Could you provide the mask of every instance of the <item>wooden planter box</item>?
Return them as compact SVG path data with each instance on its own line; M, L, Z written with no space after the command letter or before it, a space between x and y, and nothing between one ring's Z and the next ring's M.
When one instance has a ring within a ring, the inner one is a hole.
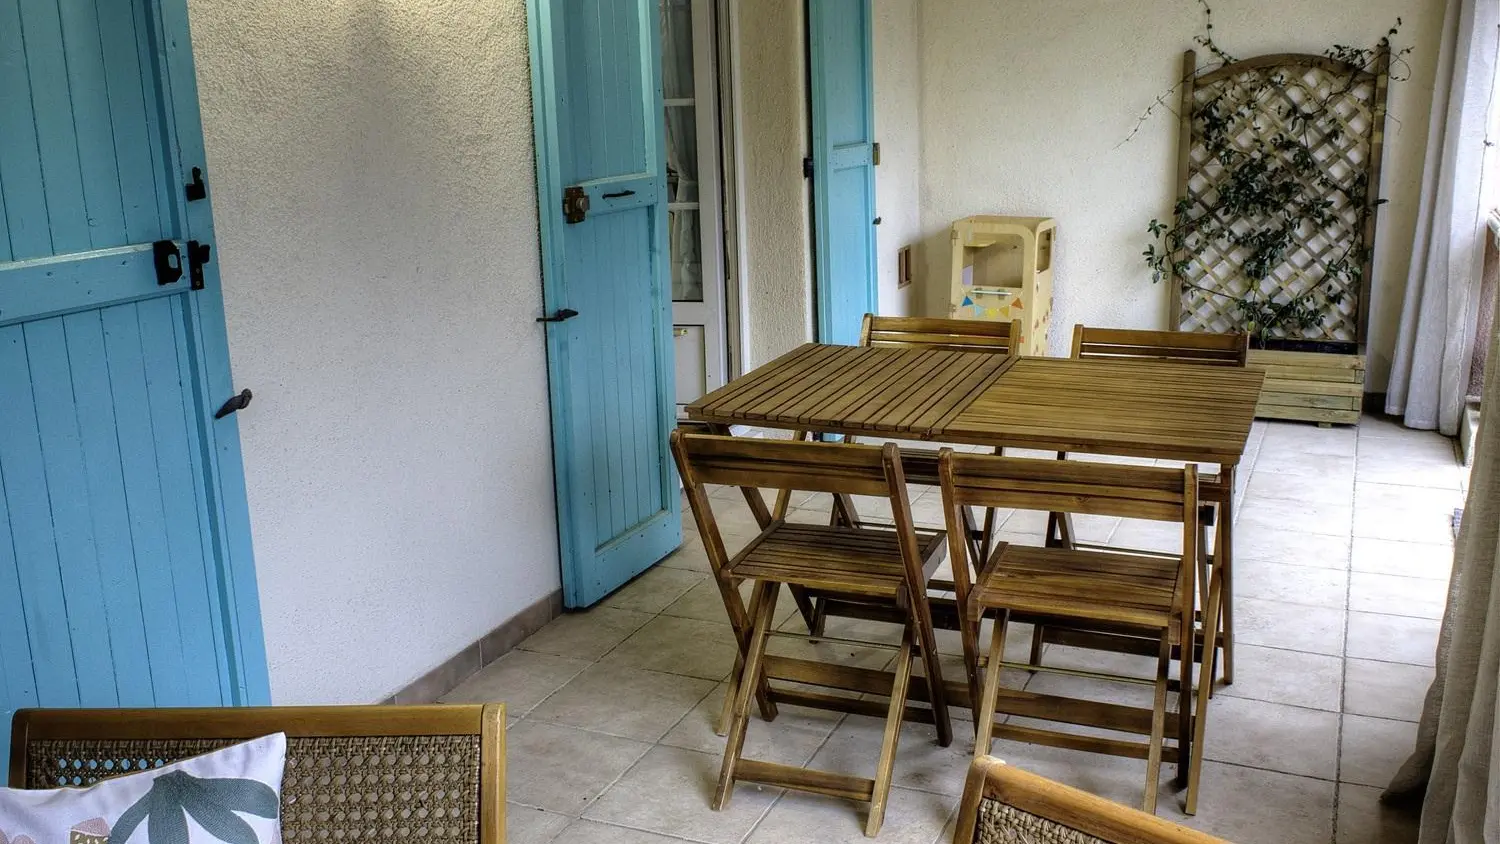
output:
M1357 424L1361 414L1367 358L1362 354L1337 354L1318 352L1250 350L1247 366L1266 371L1266 378L1256 414L1260 418L1310 421L1328 424Z

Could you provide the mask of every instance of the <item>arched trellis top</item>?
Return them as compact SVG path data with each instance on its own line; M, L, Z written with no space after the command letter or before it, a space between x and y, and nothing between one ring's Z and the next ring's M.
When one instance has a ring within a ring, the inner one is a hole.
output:
M1262 339L1283 338L1363 343L1366 338L1390 62L1389 48L1382 43L1365 66L1322 55L1278 54L1246 59L1199 73L1195 50L1184 54L1175 217L1169 240L1173 325L1182 330L1217 332L1249 331ZM1236 198L1272 182L1291 192L1284 209L1262 202L1254 214L1236 216Z

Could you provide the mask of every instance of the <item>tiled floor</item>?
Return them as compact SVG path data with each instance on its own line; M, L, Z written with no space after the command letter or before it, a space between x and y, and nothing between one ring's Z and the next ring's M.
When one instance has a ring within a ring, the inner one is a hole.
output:
M1242 844L1389 844L1415 840L1414 821L1377 804L1380 789L1407 753L1428 682L1451 559L1451 520L1468 482L1448 440L1368 417L1358 429L1258 422L1241 476L1246 489L1238 519L1238 676L1212 702L1199 815L1185 819L1167 765L1160 813ZM697 535L689 528L683 549L589 612L561 617L465 684L449 700L503 700L509 705L509 842L536 842L861 842L862 809L839 801L740 784L725 812L708 808L724 741L712 733L734 654L730 632ZM879 841L926 844L948 840L973 739L962 726L951 748L939 748L929 727L905 726L889 810ZM747 744L752 757L869 775L880 737L877 721L787 708L773 725L753 718ZM992 752L1011 763L1132 805L1140 801L1144 762L997 741ZM1163 539L1147 524L1098 519L1079 525L1080 532L1139 548ZM737 542L753 534L753 520L735 495L714 493L726 534ZM1021 674L1015 681L1128 700L1113 688L1077 678ZM1042 522L1035 513L1012 513L1002 528L1014 541L1039 541ZM938 519L938 492L924 490L913 506L919 522ZM1056 664L1097 662L1101 657L1052 647L1046 660ZM840 657L878 666L889 659L888 651L844 652ZM799 517L827 518L813 498ZM944 650L958 651L957 639L944 633Z

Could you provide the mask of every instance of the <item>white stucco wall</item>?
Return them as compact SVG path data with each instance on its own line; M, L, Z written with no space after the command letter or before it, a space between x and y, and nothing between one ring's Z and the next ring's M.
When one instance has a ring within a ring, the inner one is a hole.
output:
M812 282L808 186L802 174L802 161L808 150L803 0L740 0L736 3L739 50L740 143L743 166L744 217L741 221L746 255L747 298L742 304L748 371L813 338Z
M1141 328L1167 327L1168 291L1152 282L1141 258L1147 221L1170 214L1174 189L1177 119L1164 109L1123 146L1140 113L1180 77L1181 56L1203 24L1196 0L931 0L920 4L922 107L921 224L929 244L957 217L981 213L1054 216L1059 224L1052 347L1056 354L1074 322ZM1371 45L1401 16L1406 21L1396 45L1417 47L1408 60L1411 79L1391 86L1383 195L1391 202L1382 208L1371 323L1371 389L1383 389L1393 344L1414 222L1443 3L1414 0L1220 0L1214 3L1215 36L1226 49L1242 57L1275 52L1321 52L1335 43ZM946 312L946 278L926 284L929 312Z
M256 402L239 417L273 694L277 704L375 701L400 688L559 587L543 340L534 319L541 307L524 0L336 0L311 6L285 0L191 1L191 15L236 384L254 389Z
M919 0L876 0L872 5L875 111L875 140L881 144L881 164L876 168L877 190L877 213L883 221L877 231L879 311L890 316L921 313L920 285L915 284L898 290L898 251L905 245L917 243L921 235L919 195L922 142L920 116L921 79L919 25Z

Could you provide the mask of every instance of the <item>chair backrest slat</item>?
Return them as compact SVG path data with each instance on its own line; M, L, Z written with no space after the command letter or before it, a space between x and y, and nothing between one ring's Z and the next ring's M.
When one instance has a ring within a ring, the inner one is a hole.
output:
M1074 460L1054 461L958 453L946 449L940 459L940 475L950 502L967 506L1023 509L1165 521L1181 521L1189 497L1196 497L1196 468L1176 469L1088 463Z
M935 348L955 351L986 352L1008 355L1023 330L1020 319L1009 322L910 317L890 317L867 314L864 319L860 346L871 346Z
M832 444L739 437L726 437L690 434L674 434L674 449L680 448L689 459L696 480L705 484L879 496L889 496L890 490L883 448L876 446Z
M1148 359L1158 361L1224 366L1245 367L1248 356L1248 335L1243 333L1224 334L1172 331L1156 331L1086 327L1080 324L1075 326L1071 357L1086 359Z

